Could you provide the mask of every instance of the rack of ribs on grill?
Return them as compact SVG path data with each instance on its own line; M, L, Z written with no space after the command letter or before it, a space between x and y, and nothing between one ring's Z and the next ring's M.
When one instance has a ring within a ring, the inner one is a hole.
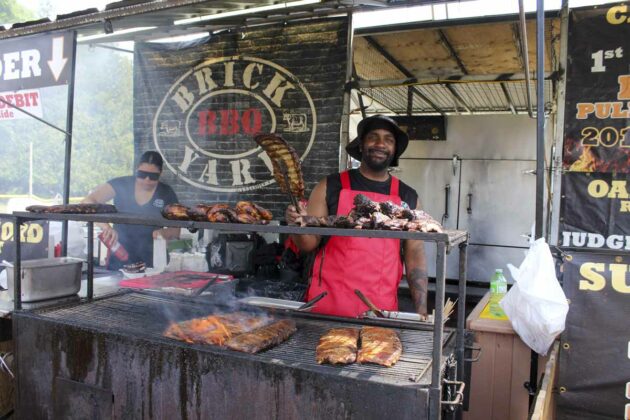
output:
M360 337L361 341L361 347L358 353L357 361L360 363L372 363L384 366L391 367L398 361L402 354L402 344L397 333L390 329L380 327L362 326Z
M253 354L282 343L288 339L297 329L295 321L291 320L281 320L247 333L241 334L234 337L227 341L226 345L229 349Z
M256 317L240 312L229 314L215 315L183 321L178 323L173 322L165 331L163 335L167 337L190 343L217 345L222 346L228 340L234 336L248 332L267 324L270 320L265 317Z
M360 330L356 328L335 328L330 330L320 338L316 350L316 360L318 364L328 363L331 364L347 364L354 363L357 357L358 341Z
M26 207L26 211L37 213L47 213L70 214L85 214L108 213L116 213L117 210L115 206L107 204L89 203L81 203L79 204L57 205L46 206L40 205L34 205Z
M284 193L289 193L298 199L303 199L304 195L305 185L303 179L300 160L294 148L288 144L286 140L277 134L268 133L270 134L259 134L254 137L254 141L266 152L270 159L273 167L273 174L276 181ZM285 178L285 170L288 180L288 186Z

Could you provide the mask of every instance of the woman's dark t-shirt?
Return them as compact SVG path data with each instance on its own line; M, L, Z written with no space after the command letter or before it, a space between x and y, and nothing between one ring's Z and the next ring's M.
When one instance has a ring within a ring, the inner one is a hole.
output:
M171 187L160 181L151 199L145 205L139 205L135 199L135 177L131 176L114 178L108 182L115 191L114 204L119 212L124 213L137 214L150 217L161 217L161 212L165 205L178 202L177 196ZM129 254L129 261L124 263L120 262L112 254L109 264L109 269L119 269L125 264L143 261L150 267L153 263L153 243L152 232L157 228L153 226L129 225L123 224L115 224L114 229L118 232L119 241L125 248Z

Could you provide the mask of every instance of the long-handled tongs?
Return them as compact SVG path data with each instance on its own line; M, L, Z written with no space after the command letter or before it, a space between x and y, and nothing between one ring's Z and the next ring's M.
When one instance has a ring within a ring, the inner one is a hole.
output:
M327 296L327 292L325 291L320 294L316 296L316 297L305 303L295 310L299 311L305 311L310 309L318 302L326 296Z
M356 289L354 291L357 296L373 311L377 316L381 318L385 318L386 317L383 312L372 303L360 290Z
M205 291L218 281L219 277L218 273L217 275L216 275L212 278L203 286L195 291L192 295L193 296L199 296Z
M298 213L300 210L299 204L297 198L292 194L291 187L288 175L288 169L285 162L279 158L276 162L284 179L287 190L291 203L295 208Z

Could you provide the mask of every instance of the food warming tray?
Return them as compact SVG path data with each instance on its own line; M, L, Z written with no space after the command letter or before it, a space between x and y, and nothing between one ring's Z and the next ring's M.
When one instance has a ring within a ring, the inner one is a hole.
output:
M21 298L23 302L31 302L73 295L79 292L81 285L82 259L67 257L53 258L26 260L21 262L21 271L22 275L21 288ZM14 268L7 268L7 275L8 287L11 296L13 296L14 280Z

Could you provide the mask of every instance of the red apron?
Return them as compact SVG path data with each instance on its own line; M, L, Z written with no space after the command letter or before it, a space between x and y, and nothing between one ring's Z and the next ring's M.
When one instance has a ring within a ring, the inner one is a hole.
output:
M307 293L307 301L312 299L324 291L328 292L327 296L318 302L312 311L325 314L352 317L356 317L369 309L359 298L353 290L358 289L380 309L394 311L398 309L397 291L402 274L402 264L400 256L400 239L365 238L332 236L328 242L319 252L313 264L311 280ZM342 188L339 195L337 215L348 215L354 206L353 201L356 194L362 194L375 201L392 201L400 206L399 187L399 179L392 177L389 195L370 192L351 190L349 172L340 173Z

